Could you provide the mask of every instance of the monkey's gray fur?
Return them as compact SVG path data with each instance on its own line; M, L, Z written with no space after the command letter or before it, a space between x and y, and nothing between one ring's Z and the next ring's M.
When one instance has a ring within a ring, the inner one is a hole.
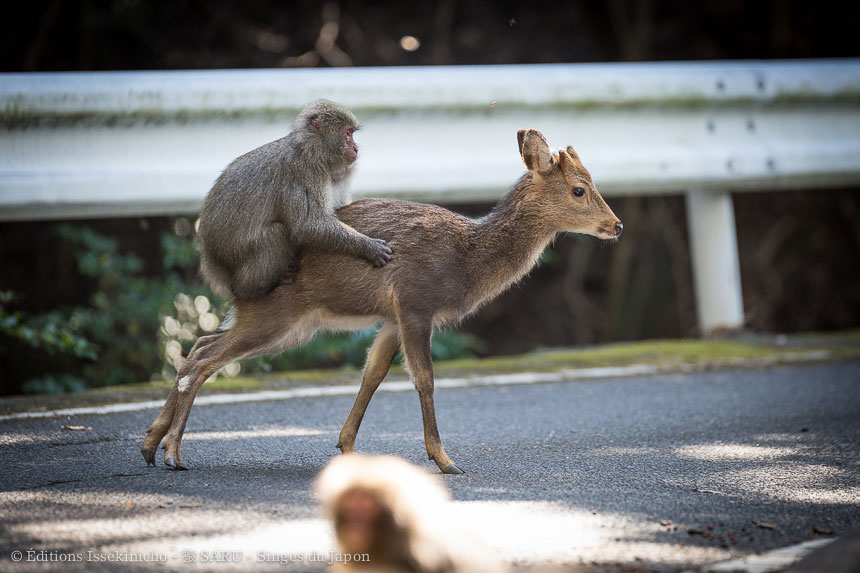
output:
M294 121L291 132L285 137L262 146L235 159L217 179L205 200L200 215L198 231L201 242L201 273L213 289L244 299L259 298L295 276L299 251L306 248L345 253L365 258L376 266L384 266L391 259L391 250L383 240L370 238L340 222L334 215L335 210L351 201L349 182L358 152L351 133L359 126L355 116L346 108L326 100L318 100L305 107Z

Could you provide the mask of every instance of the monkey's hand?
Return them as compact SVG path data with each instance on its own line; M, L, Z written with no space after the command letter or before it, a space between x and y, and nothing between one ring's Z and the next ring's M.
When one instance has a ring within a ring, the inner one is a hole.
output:
M376 267L381 267L386 265L392 258L392 250L383 239L373 238L368 238L366 243L367 247L367 252L364 256Z

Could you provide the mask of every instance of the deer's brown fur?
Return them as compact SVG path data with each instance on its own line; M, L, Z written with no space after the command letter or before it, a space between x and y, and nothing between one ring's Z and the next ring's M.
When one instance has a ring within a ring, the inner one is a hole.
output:
M368 236L383 238L396 254L384 268L373 268L349 255L309 251L302 256L301 270L294 283L279 287L261 299L235 301L232 320L215 333L199 338L182 366L166 403L151 427L142 449L147 462L154 464L154 453L162 438L166 440L165 463L182 470L179 445L193 400L202 383L222 365L237 359L279 352L307 341L319 330L349 330L383 324L368 354L359 394L342 430L338 446L345 452L353 452L356 434L367 405L400 347L420 398L427 453L445 473L461 473L442 447L436 423L433 396L433 370L430 348L431 335L435 328L456 323L526 274L550 241L561 231L579 232L606 239L618 238L623 226L602 198L572 147L552 155L542 134L536 130L518 131L519 151L528 170L489 215L475 221L437 206L389 199L364 199L340 208L337 218Z

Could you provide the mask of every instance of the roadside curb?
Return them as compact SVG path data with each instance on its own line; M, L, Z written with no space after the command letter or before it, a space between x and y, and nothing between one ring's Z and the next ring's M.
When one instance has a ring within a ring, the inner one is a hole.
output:
M447 389L490 386L519 385L556 382L570 380L596 379L655 374L659 371L657 367L649 365L632 365L623 367L607 367L566 370L549 373L524 373L454 378L440 378L435 381L435 389ZM235 394L217 394L199 397L195 401L195 406L214 405L307 398L354 395L358 392L360 384L332 386L314 386L271 391ZM163 406L163 400L123 403L91 407L83 407L44 411L14 413L0 416L0 421L71 416L112 414L147 409L157 409ZM410 380L382 383L376 392L403 392L415 390Z
M508 374L477 375L464 377L438 378L435 382L436 389L448 389L549 383L567 381L593 380L662 374L681 373L732 368L749 368L822 361L832 358L832 352L825 350L814 350L806 352L787 353L761 359L741 359L695 364L684 364L664 366L645 364L611 367L597 367L559 370L554 372L527 372ZM360 386L356 384L332 386L310 386L280 390L274 390L244 393L225 393L198 397L195 401L195 406L214 405L307 398L355 395ZM48 418L68 416L101 415L161 408L164 400L110 404L101 406L71 408L43 411L29 411L0 415L0 422L16 420ZM415 389L410 381L395 381L384 383L378 387L378 392L406 392Z

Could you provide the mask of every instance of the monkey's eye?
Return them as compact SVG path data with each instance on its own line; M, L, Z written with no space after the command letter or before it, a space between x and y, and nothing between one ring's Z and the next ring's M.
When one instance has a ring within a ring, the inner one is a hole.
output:
M574 196L578 197L582 197L585 193L585 189L582 187L575 187L572 192Z

